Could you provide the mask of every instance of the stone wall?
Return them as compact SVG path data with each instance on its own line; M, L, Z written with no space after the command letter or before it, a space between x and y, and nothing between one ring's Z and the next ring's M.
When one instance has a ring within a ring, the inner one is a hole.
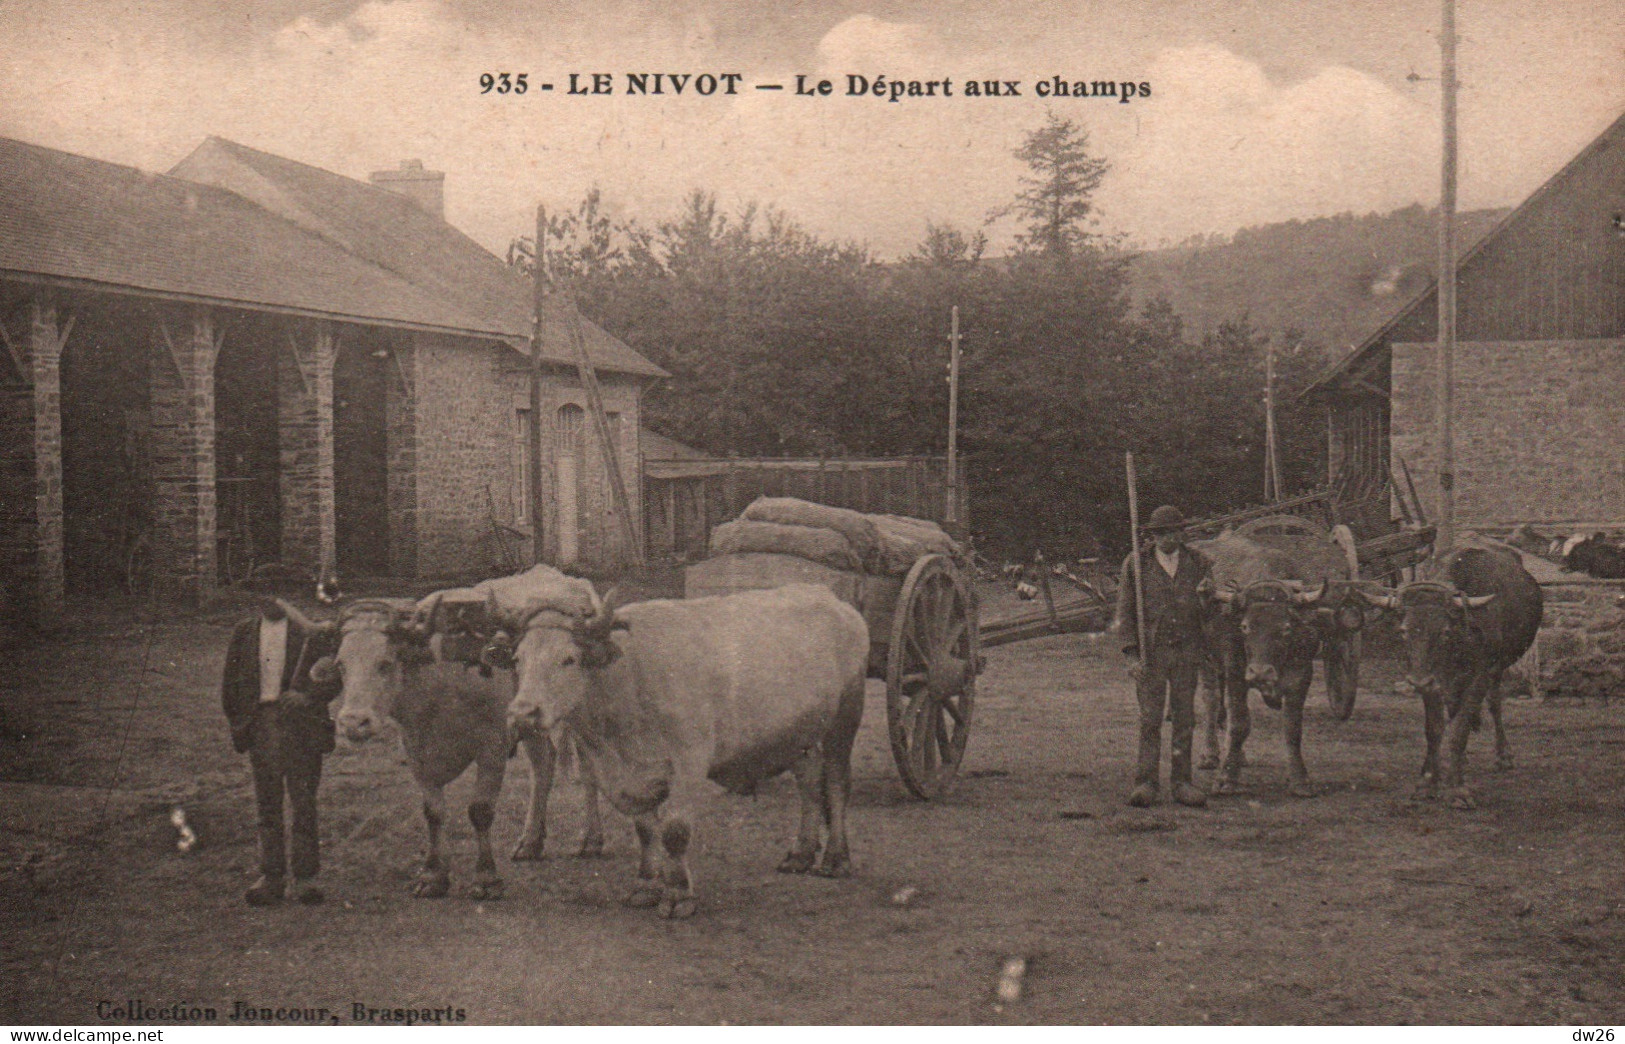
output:
M528 371L522 355L495 343L419 334L412 349L415 416L418 575L428 577L487 575L502 566L503 554L491 521L515 527L522 499L521 415L529 412ZM582 430L578 484L579 566L588 569L608 568L612 554L612 496L590 417ZM557 439L554 425L560 408L568 402L586 408L586 396L574 371L550 367L542 392L542 484L545 555L555 561L558 553ZM640 387L636 382L601 373L600 382L606 412L620 416L618 450L635 526L641 527L641 463L637 442ZM528 541L505 536L508 551L530 560Z
M1543 524L1607 524L1625 519L1625 413L1618 406L1618 390L1625 381L1625 340L1580 340L1576 341L1466 342L1459 344L1455 360L1454 442L1457 522L1463 526L1508 526L1524 522ZM1435 346L1431 343L1398 343L1393 348L1391 442L1393 453L1406 459L1428 518L1437 518L1433 383Z
M1541 584L1545 600L1543 625L1536 646L1521 664L1527 677L1530 670L1538 665L1541 694L1548 697L1611 698L1625 697L1625 612L1618 604L1625 591L1625 581L1578 579L1568 582Z

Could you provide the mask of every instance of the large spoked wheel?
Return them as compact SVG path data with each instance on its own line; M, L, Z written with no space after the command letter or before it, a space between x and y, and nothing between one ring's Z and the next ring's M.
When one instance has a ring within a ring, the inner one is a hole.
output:
M1348 721L1354 708L1358 682L1361 653L1361 635L1355 634L1348 638L1344 651L1340 654L1334 653L1326 658L1327 687L1328 697L1334 717L1340 721Z
M949 558L931 554L916 561L902 585L894 613L888 653L887 712L890 745L903 782L910 792L926 801L941 795L954 780L965 750L973 718L979 644L974 593Z

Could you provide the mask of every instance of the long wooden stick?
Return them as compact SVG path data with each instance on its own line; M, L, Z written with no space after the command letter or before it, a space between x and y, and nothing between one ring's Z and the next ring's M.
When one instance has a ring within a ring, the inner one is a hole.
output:
M1132 451L1125 454L1131 529L1131 566L1135 588L1136 626L1136 644L1143 664L1148 651L1145 646L1144 607L1144 589L1140 560L1136 473Z
M616 442L609 428L598 381L585 342L580 313L572 296L565 300L569 310L569 329L577 360L579 375L588 399L589 408L598 436L609 480L615 509L620 518L621 536L625 544L627 563L634 567L642 567L642 555L631 512L631 507L620 466L620 456Z
M527 488L523 491L531 530L531 565L542 564L545 554L543 514L542 455L542 392L543 372L542 349L545 289L545 241L546 225L544 208L538 204L532 262L533 272L533 324L530 349L528 428L524 451L527 461Z

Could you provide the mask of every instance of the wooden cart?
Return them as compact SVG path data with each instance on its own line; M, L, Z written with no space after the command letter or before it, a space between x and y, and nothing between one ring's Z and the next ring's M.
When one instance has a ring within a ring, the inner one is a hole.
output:
M927 801L940 795L952 784L964 755L974 717L976 680L982 666L981 649L1031 638L1104 626L1111 609L1098 600L1074 601L997 621L982 630L975 587L960 563L946 554L922 554L903 577L871 575L834 569L789 555L755 552L719 555L685 569L685 596L691 598L805 582L822 584L863 613L872 637L867 676L886 682L887 737L904 786L914 795Z

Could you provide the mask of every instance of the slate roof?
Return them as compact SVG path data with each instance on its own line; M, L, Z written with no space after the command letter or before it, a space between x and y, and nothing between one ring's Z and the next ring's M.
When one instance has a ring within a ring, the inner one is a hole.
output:
M522 350L530 331L530 284L457 230L399 195L213 137L199 149L214 148L220 158L241 164L299 206L278 211L219 186L171 175L160 175L0 137L0 271L259 309L296 312L375 324L413 327L502 339ZM596 368L651 377L665 376L664 371L588 321L582 331ZM548 307L542 354L558 364L575 364L565 332L568 305L556 300Z

